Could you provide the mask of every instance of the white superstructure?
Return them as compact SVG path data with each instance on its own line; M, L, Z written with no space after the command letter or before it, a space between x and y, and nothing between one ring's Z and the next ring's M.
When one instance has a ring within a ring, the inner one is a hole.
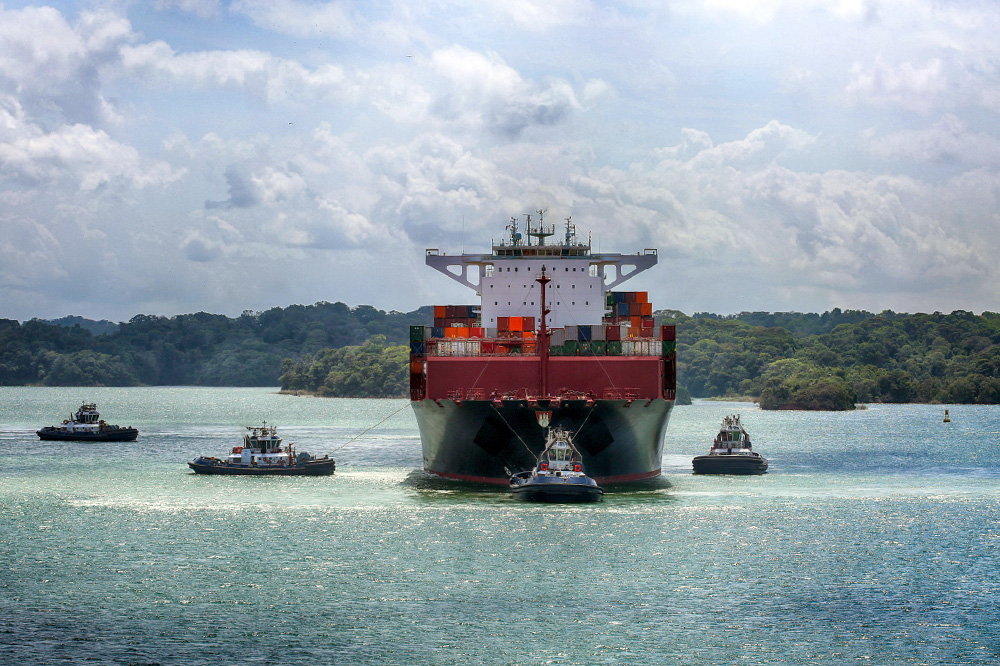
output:
M451 256L439 253L437 249L427 249L426 261L428 265L458 282L474 289L481 298L481 326L494 329L500 317L538 317L540 304L540 285L534 280L544 268L551 278L546 297L550 313L546 322L548 327L557 328L568 326L600 324L607 310L605 292L657 263L656 249L647 249L636 255L609 253L593 254L590 243L578 243L572 219L567 217L565 235L561 243L546 242L548 237L554 235L554 226L545 227L541 222L543 211L539 211L539 225L533 228L530 214L526 221L528 239L526 243L519 232L516 218L512 218L508 238L493 246L492 254L466 254ZM470 268L475 268L479 275L470 277ZM608 267L614 267L613 274L609 274Z

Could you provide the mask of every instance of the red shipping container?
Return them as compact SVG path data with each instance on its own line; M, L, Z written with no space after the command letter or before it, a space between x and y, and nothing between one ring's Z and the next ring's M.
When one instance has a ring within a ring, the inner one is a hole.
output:
M609 325L605 327L605 339L608 341L621 341L621 327L618 325Z
M535 317L529 317L525 316L527 317L522 317L522 331L535 331Z
M470 327L469 334L471 338L478 338L480 339L485 337L485 329L480 327Z
M676 339L676 325L661 325L661 340L670 341Z
M503 332L510 331L510 317L497 317L497 325L498 331Z

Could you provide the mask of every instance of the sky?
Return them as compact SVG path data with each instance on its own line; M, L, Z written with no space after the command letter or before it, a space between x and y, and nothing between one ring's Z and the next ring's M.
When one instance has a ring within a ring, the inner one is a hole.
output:
M0 2L0 319L84 317L125 322L137 313L168 316L201 311L224 314L328 301L407 312L424 305L475 303L474 293L424 265L425 250L487 252L511 218L545 209L545 222L560 225L567 216L603 252L633 253L656 247L660 263L619 288L648 291L655 308L697 312L870 310L903 312L1000 311L1000 2L968 0L621 0L430 0L426 2L266 0L124 0L107 2Z

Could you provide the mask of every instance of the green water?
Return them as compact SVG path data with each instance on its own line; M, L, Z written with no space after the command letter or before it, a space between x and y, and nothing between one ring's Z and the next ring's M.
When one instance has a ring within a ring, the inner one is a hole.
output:
M953 421L944 425L940 406L877 406L851 413L760 412L751 404L702 403L675 409L668 432L663 477L639 490L613 489L599 505L550 505L516 503L504 492L437 481L421 472L417 427L404 400L320 400L277 395L272 389L139 388L77 389L0 388L0 664L804 664L996 664L1000 651L1000 407L949 406ZM200 454L219 455L240 441L243 427L266 419L301 450L337 457L337 474L319 478L202 477L191 474L184 463ZM706 451L723 415L737 410L771 468L763 478L691 476L690 458ZM96 402L107 422L139 427L137 443L40 443L33 430L66 418L84 400Z

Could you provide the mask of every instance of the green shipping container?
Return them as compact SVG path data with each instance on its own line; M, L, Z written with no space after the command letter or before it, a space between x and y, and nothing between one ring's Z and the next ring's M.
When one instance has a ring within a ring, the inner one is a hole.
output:
M425 326L420 326L412 325L409 327L410 335L410 342L423 342L425 339Z
M579 348L579 343L575 340L567 340L563 346L564 350L564 355L571 356L576 356Z
M622 345L621 341L607 341L606 346L607 351L607 355L614 356L620 356L622 353Z
M667 358L671 357L675 354L676 350L676 342L672 340L666 340L662 342L662 356Z
M592 355L606 355L606 342L602 340L594 340L589 343Z

